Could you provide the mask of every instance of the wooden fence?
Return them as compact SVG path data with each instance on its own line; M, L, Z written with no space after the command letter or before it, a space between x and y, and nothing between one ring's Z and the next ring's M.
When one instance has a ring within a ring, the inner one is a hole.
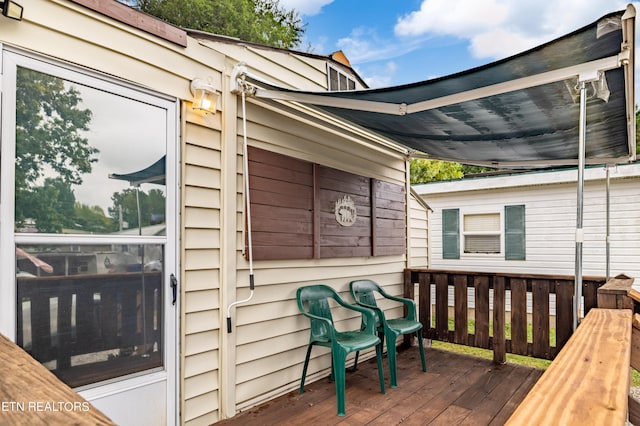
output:
M79 275L44 277L18 277L17 282L17 344L29 352L34 358L48 366L59 377L73 387L161 365L162 294L161 289L162 276L160 272L131 272L96 275Z
M573 333L574 312L573 302L574 292L574 276L520 275L516 274L408 269L405 271L404 296L415 299L415 285L418 284L419 319L424 326L422 335L426 338L493 350L495 362L504 362L508 353L532 356L551 360L555 357ZM591 309L597 307L597 289L605 284L605 277L584 277L582 287L584 316ZM473 321L472 333L469 330L469 320ZM449 324L451 319L453 323L453 330ZM555 339L550 338L555 331Z
M598 307L589 311L562 350L522 401L508 421L506 425L541 424L586 425L640 425L640 404L630 392L631 372L630 366L637 369L640 363L640 315L632 313L639 310L640 294L631 287L634 279L620 274L598 289Z

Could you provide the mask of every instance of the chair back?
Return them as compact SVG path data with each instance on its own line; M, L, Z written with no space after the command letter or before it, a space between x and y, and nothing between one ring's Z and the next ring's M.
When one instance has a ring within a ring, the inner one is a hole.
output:
M330 287L322 284L307 286L298 288L296 296L299 309L302 313L306 313L326 319L333 325L333 321L329 298L335 299L340 296ZM331 328L326 321L318 320L310 318L311 324L311 339L315 340L319 339L324 340L330 340L331 332Z
M350 291L355 301L373 307L377 307L375 292L380 292L379 286L371 280L366 279L364 280L358 280L350 282ZM382 324L377 310L374 310L376 321L376 328Z
M372 306L377 306L376 300L374 292L380 292L379 286L374 282L370 280L359 280L350 282L350 288L353 296L356 301Z

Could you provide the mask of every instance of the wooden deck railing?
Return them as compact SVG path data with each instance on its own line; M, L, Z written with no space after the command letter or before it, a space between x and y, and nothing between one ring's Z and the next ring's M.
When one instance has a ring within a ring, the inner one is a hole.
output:
M36 359L47 366L70 386L75 387L161 365L161 342L162 312L161 272L154 271L105 274L43 277L18 277L17 282L17 335L16 342Z
M636 313L640 308L640 293L631 288L633 278L619 276L610 280L598 290L598 308L590 310L559 354L520 404L506 424L512 426L536 424L589 425L617 425L640 424L640 404L630 393L631 367L640 368L640 315Z
M418 298L419 318L424 326L422 335L426 338L493 350L495 362L502 363L506 360L506 353L526 355L553 360L573 333L574 314L573 310L574 278L569 276L522 275L498 273L406 269L405 273L404 296L415 299L415 285L418 284ZM605 284L605 277L583 277L582 303L585 316L590 309L597 307L598 288ZM471 319L474 324L470 333L468 326ZM555 342L551 340L554 332ZM449 325L453 321L453 330Z

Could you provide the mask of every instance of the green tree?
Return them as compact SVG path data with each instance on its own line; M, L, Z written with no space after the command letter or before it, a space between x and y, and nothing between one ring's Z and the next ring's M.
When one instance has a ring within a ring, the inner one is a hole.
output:
M466 176L470 174L477 174L484 173L497 170L498 169L480 166L464 165L463 166L462 164L462 169L464 176Z
M81 101L79 92L72 87L65 87L62 79L28 69L18 68L17 76L16 113L15 219L17 228L22 226L27 218L32 219L40 232L58 232L69 224L75 200L70 185L82 183L82 175L91 171L97 149L90 146L87 139L82 136L81 131L88 131L91 118L91 110L79 108Z
M177 26L238 38L245 41L254 42L281 48L292 48L298 46L301 42L305 29L298 12L281 7L278 0L119 0L144 12Z
M115 222L112 218L106 216L103 210L100 206L91 206L80 203L75 203L73 215L74 217L74 228L91 233L109 233L117 230L117 226Z
M46 178L42 186L31 186L28 191L21 192L20 205L21 212L26 218L30 218L35 221L35 225L39 232L56 233L62 232L63 228L71 227L73 224L73 206L75 201L75 197L68 183L63 182L61 178Z
M464 175L462 165L458 163L435 160L423 159L412 159L410 163L410 180L411 184L425 183L428 182L458 179L462 178Z
M149 193L139 190L138 195L136 188L127 188L122 191L112 195L113 206L108 209L108 213L115 222L119 223L121 218L126 225L126 228L138 228L138 202L140 209L140 226L143 227L164 221L165 205L165 197L163 191L156 189L151 189Z
M635 110L636 130L635 138L636 142L636 152L639 156L640 154L640 110L636 104Z

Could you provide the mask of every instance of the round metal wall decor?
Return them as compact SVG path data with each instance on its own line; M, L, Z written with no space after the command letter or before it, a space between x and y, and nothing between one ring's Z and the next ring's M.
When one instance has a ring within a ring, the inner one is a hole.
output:
M338 199L335 203L335 209L334 209L336 221L342 226L351 226L356 223L357 217L357 213L356 206L353 200L347 194L343 197Z

